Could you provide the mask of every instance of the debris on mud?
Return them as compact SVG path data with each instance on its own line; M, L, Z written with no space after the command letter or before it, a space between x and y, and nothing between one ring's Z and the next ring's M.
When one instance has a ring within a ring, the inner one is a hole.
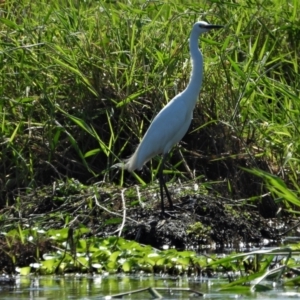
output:
M174 209L169 211L166 206L166 212L162 216L160 209L159 201L151 191L143 191L143 201L136 201L136 196L126 197L126 202L122 197L122 193L114 191L98 192L95 186L91 188L76 183L76 187L67 188L62 185L56 189L50 186L22 193L18 191L18 200L20 205L7 205L1 208L3 218L0 224L3 232L13 232L13 236L23 234L16 229L16 222L19 222L19 231L35 228L46 231L52 229L69 228L74 229L84 226L91 230L86 236L104 237L113 236L118 236L160 249L170 248L174 247L178 250L188 249L198 251L202 249L210 249L218 251L231 250L239 250L241 246L245 249L262 246L264 241L268 241L269 245L278 244L281 237L280 232L276 228L274 219L266 219L262 217L257 207L240 201L205 195L195 194L175 197ZM11 237L3 234L0 239L3 254L10 251L18 261L20 265L29 265L36 250L35 245L15 242ZM7 268L6 273L14 273L14 266L7 255L1 255L0 269ZM44 239L39 247L44 254L52 250L53 243ZM277 218L276 221L284 225L284 219Z
M197 249L204 246L221 249L229 247L233 249L238 249L240 242L249 247L254 244L258 246L265 239L276 241L279 237L279 233L267 220L260 216L257 211L245 210L245 206L230 205L225 203L220 199L211 199L207 196L194 198L190 197L181 198L181 202L177 203L176 208L172 211L167 212L167 216L161 216L159 209L154 212L150 210L140 209L133 210L126 214L137 222L126 221L126 228L124 228L123 236L127 239L135 240L143 244L147 244L157 248L161 248L165 245L179 249Z

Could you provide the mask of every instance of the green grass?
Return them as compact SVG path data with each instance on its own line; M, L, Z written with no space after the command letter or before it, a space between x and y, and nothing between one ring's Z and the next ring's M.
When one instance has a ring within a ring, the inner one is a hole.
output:
M283 179L287 187L299 194L300 141L299 100L299 7L298 0L288 1L279 0L267 1L188 1L133 1L131 5L124 2L104 1L16 1L6 0L0 7L0 69L1 86L0 99L0 163L1 201L3 205L11 199L10 192L20 188L50 184L57 179L76 178L84 183L97 181L114 182L122 185L136 183L145 184L154 180L160 159L154 159L145 173L136 173L134 177L110 169L111 165L131 155L156 113L175 95L187 85L190 72L188 45L187 41L192 24L199 19L226 26L223 30L203 36L201 46L205 59L205 80L194 115L192 127L179 148L173 149L166 173L170 180L224 181L224 185L216 192L226 189L226 194L236 199L257 196L261 191L261 183L239 168L259 168ZM244 188L251 180L252 188ZM279 202L286 204L283 198Z

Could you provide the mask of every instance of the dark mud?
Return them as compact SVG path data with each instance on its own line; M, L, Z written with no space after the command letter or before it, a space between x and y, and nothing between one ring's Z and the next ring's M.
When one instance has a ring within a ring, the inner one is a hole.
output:
M260 247L267 240L269 245L279 244L282 235L275 227L275 221L288 228L284 216L271 219L263 218L257 207L244 202L198 194L181 197L174 197L174 210L169 210L166 202L166 213L162 215L160 209L160 200L150 192L143 203L125 200L120 191L100 192L94 193L98 189L85 187L79 192L81 186L77 186L73 191L48 187L24 192L18 191L18 204L7 205L1 209L2 218L0 222L1 232L8 232L15 229L18 236L18 230L29 230L34 227L44 230L66 228L76 229L83 225L90 229L88 236L106 237L116 235L161 249L168 247L173 247L179 250L190 249L198 251L204 248L220 251L228 249L238 250L242 242L245 249L255 246ZM15 273L15 266L27 266L35 260L37 246L29 242L25 243L18 242L17 238L9 238L5 235L0 236L0 270L6 273ZM53 248L51 239L40 240L39 248L40 254L51 252ZM15 258L15 264L11 258L12 254ZM285 217L290 222L292 218Z
M274 223L260 216L258 212L246 206L238 205L228 201L228 203L223 199L212 199L209 197L189 197L181 198L175 206L174 211L167 210L165 215L161 215L159 207L154 211L150 209L138 209L130 210L126 215L131 219L127 219L123 232L123 236L127 239L135 240L143 244L147 244L157 248L161 248L166 245L178 249L197 249L206 246L217 249L222 250L226 248L238 249L240 241L247 247L258 246L267 239L271 243L277 243L280 239L280 234L274 227Z

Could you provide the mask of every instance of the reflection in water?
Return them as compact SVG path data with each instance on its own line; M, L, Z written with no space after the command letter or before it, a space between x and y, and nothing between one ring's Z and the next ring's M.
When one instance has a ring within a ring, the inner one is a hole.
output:
M170 288L166 291L158 290L158 292L164 296L164 299L190 299L192 293L175 290L171 288L189 288L205 294L205 299L229 299L243 297L243 299L270 299L276 297L276 299L285 299L290 296L290 292L284 292L275 287L270 292L262 294L258 293L254 293L239 294L231 292L218 292L218 289L222 283L227 283L227 280L200 278L189 278L185 276L179 277L168 277L147 275L139 276L112 275L106 276L94 275L96 276L82 275L64 275L66 276L22 277L16 277L15 282L1 282L0 287L0 298L9 300L16 299L44 299L42 300L59 299L98 299L107 296L139 289L151 287ZM148 291L138 294L133 294L128 298L133 299L152 299ZM294 297L300 296L297 292ZM292 291L293 295L296 292Z

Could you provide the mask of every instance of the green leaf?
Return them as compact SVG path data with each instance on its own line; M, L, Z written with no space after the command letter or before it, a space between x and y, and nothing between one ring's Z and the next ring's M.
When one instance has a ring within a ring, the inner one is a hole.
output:
M250 170L245 168L242 168L242 169L259 177L260 177L266 182L269 189L280 197L299 207L300 207L300 201L298 196L293 192L289 189L287 187L283 180L276 176L266 172L259 169L254 169Z
M227 56L227 59L230 61L231 65L241 78L242 80L246 80L246 74L241 70L236 62L229 57L231 56Z
M105 225L106 225L121 224L122 222L122 218L111 218L105 221Z
M0 18L0 22L4 24L10 28L15 30L19 29L23 28L21 27L14 22L8 19L4 18Z
M130 272L132 267L130 262L129 261L125 261L122 266L122 270L125 272Z
M31 268L32 267L21 267L23 268L19 268L19 272L21 276L26 276L30 274Z

